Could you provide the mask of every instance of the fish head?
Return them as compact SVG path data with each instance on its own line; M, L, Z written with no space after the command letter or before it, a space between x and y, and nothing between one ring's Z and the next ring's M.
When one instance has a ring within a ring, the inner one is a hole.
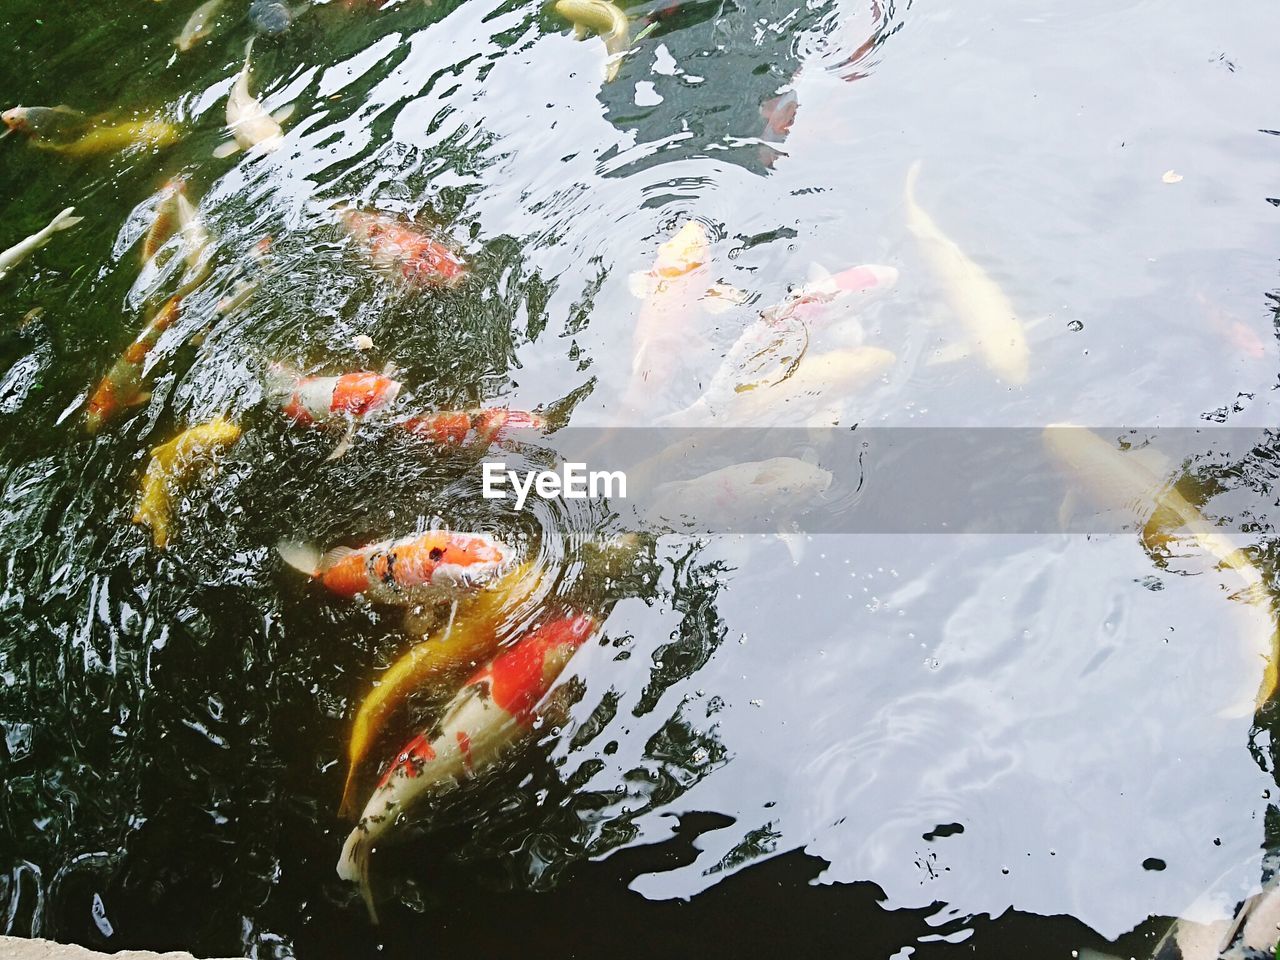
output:
M483 534L462 534L442 532L427 535L419 545L419 549L425 550L429 573L427 579L432 585L462 588L481 586L492 581L509 566L514 555L510 548L493 538Z
M0 118L8 130L15 132L29 132L28 119L29 109L19 105L0 113Z
M704 264L707 260L709 241L705 226L698 220L688 220L678 232L660 246L655 261L652 272L653 276L670 278L679 277L691 272Z

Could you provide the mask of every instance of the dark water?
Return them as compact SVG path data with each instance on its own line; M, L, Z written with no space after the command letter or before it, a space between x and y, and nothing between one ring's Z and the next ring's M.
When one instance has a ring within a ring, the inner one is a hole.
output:
M842 405L842 423L875 426L1036 426L1059 421L1147 426L1263 426L1276 421L1280 151L1275 4L1085 3L647 3L627 7L635 25L658 23L603 87L603 44L576 41L553 12L514 2L313 5L282 37L257 40L252 87L270 109L297 103L278 153L215 161L226 97L252 31L239 0L207 43L180 56L171 44L195 2L4 0L0 87L7 102L164 113L183 137L163 152L72 158L0 140L0 248L17 242L70 203L87 219L19 267L0 287L0 896L5 931L103 947L184 948L205 956L725 954L884 957L1066 957L1084 945L1140 957L1168 916L1218 917L1258 886L1262 851L1280 839L1270 710L1222 715L1258 682L1250 614L1185 557L1157 563L1133 536L812 536L797 562L779 542L670 536L602 596L577 562L603 517L543 505L520 516L474 498L462 464L369 428L340 462L323 460L335 438L290 430L263 392L263 368L274 360L322 373L395 364L409 411L493 404L571 409L573 425L617 424L638 307L627 280L688 217L708 226L714 277L773 304L819 265L892 264L902 280L860 315L867 342L894 351L894 365ZM365 543L431 524L496 532L547 567L559 592L614 604L602 636L572 661L574 703L561 736L546 736L444 802L419 810L415 835L375 856L383 923L377 930L333 867L349 826L336 816L349 723L370 684L407 646L396 611L333 599L281 567L272 548L281 537ZM157 189L183 172L217 246L216 269L151 356L152 398L92 439L81 428L86 393L141 327L137 245ZM977 360L935 363L950 337L942 292L904 224L903 177L921 158L920 203L1003 288L1027 322L1032 367L1025 387L1003 385ZM334 206L367 204L430 225L460 247L472 273L457 289L409 292L371 271L342 237ZM130 519L149 448L220 412L240 421L245 436L189 493L174 544L162 554ZM1271 585L1277 452L1266 443L1238 462L1185 477L1210 515L1229 515ZM702 319L642 422L688 404L756 307ZM270 235L274 268L249 309L217 321L213 309ZM766 130L760 104L790 93L798 107L788 135Z

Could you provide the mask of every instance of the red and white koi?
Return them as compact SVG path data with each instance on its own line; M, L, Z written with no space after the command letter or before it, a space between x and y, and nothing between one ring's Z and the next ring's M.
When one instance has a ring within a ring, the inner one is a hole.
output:
M413 435L437 444L459 446L474 443L491 443L500 439L507 431L524 429L544 431L547 427L547 420L539 414L505 408L492 408L468 411L439 412L411 418L404 423L404 429Z
M278 544L278 551L286 563L320 582L333 593L348 599L361 595L374 602L406 606L415 606L489 583L502 573L512 562L514 553L508 546L485 534L435 530L404 538L388 540L358 548L338 547L322 554L312 546L287 542Z
M854 266L833 274L815 264L810 270L810 281L778 304L763 311L761 316L767 321L773 322L785 317L793 317L811 325L830 319L838 306L863 305L871 299L891 290L897 283L899 271L891 266L870 264Z
M380 271L416 284L428 286L452 286L460 283L466 273L466 263L449 247L381 212L346 209L342 212L342 224L349 234L359 242L371 263Z
M343 455L349 446L356 421L384 411L392 406L403 385L385 372L361 371L335 376L313 377L304 375L284 364L272 364L269 373L269 392L284 398L283 411L293 422L302 425L323 425L343 420L348 424L347 434L328 459L335 459Z
M348 417L364 417L389 409L402 387L401 383L384 374L371 371L361 371L335 376L305 376L278 362L271 367L272 391L285 396L284 411L294 422L304 425L322 424Z
M533 728L537 708L572 657L597 629L597 622L590 614L568 615L534 629L471 676L445 708L438 722L407 743L396 755L363 810L361 818L346 841L336 870L342 878L358 885L375 923L377 918L368 882L370 852L394 829L402 813L427 796L443 792L460 780L483 772Z

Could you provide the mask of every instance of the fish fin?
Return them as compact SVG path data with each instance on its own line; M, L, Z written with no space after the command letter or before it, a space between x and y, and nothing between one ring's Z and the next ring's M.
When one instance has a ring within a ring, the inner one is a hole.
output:
M366 830L358 825L348 837L343 849L337 869L339 876L343 879L356 884L369 912L371 922L375 924L379 923L369 881L369 861L372 844Z
M51 229L55 231L60 231L69 229L82 222L84 218L79 216L74 216L74 207L68 207L59 213L50 224Z
M791 558L793 565L797 565L802 561L805 551L806 540L802 534L795 532L776 534L777 538L784 544Z
M1071 520L1074 514L1079 498L1079 494L1075 488L1071 488L1067 492L1058 510L1057 518L1060 530L1065 533L1069 530Z
M339 459L344 456L350 447L354 436L356 427L354 419L349 421L342 438L332 452L326 457L326 461L331 461Z
M213 152L213 157L217 159L224 159L233 155L240 150L239 145L233 140L220 144Z
M917 180L922 166L922 161L918 159L913 162L908 171L905 179L904 192L906 201L909 206L913 207L917 206L915 194Z
M146 404L151 400L152 394L150 391L140 391L126 401L126 406L138 406Z
M926 362L926 366L933 366L944 365L970 359L972 352L970 344L964 341L957 341L949 344L933 352Z
M344 559L359 552L351 547L339 546L331 549L319 557L317 568L320 571L328 569Z
M656 286L652 274L646 271L635 271L628 276L628 289L634 297L641 299L647 298Z
M574 36L577 41L584 41L589 37L589 32L586 27L578 23L574 23Z
M323 559L318 550L311 545L281 540L277 545L277 551L286 564L311 577L319 576Z
M820 283L830 279L832 275L827 269L817 262L811 262L807 272L807 280L811 283Z
M351 820L358 820L361 811L358 805L357 792L357 765L353 760L349 767L339 807L339 815L342 819Z
M393 362L389 361L384 364L382 372L383 376L393 379L399 376L401 372L397 365Z
M279 124L284 124L296 111L297 103L291 103L274 111L270 116Z

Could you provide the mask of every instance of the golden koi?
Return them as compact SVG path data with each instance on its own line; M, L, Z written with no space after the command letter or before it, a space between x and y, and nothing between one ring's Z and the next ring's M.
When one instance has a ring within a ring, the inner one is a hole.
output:
M371 746L375 743L392 714L409 698L425 691L431 694L456 690L457 682L491 656L505 637L504 620L538 590L543 574L531 561L526 561L501 579L460 605L452 622L442 632L415 645L382 674L359 708L348 745L348 772L340 808L340 816L352 818L358 815L359 774Z
M606 0L557 0L554 6L556 12L574 25L576 39L585 40L590 30L603 38L609 58L606 65L605 81L613 81L619 72L622 56L630 46L629 22L624 12L616 5Z
M187 52L211 34L217 21L218 11L224 0L207 0L195 10L174 42L180 52Z
M167 546L172 518L172 501L180 484L186 480L196 466L214 452L235 443L241 432L238 426L220 417L206 423L189 428L167 443L153 449L143 480L141 496L132 522L151 527L155 547L163 549Z
M415 606L489 583L508 567L514 554L506 545L484 534L435 530L409 537L384 541L359 548L337 547L322 555L314 547L284 542L278 545L278 551L286 563L320 582L333 593L349 599L362 594L372 601L405 606Z
M161 336L180 316L181 297L172 297L154 315L135 339L111 367L90 396L87 407L86 430L92 435L125 407L146 403L150 398L150 393L142 390L144 360L158 342Z
M1023 385L1028 377L1029 349L1021 323L1012 304L1002 289L940 229L933 219L916 202L915 187L921 165L917 160L911 167L906 178L905 195L908 228L914 234L934 273L944 285L951 309L981 352L988 366L1008 384Z
M234 139L216 148L213 155L218 158L225 158L242 149L247 150L257 147L266 153L277 149L283 144L283 131L281 125L292 114L294 107L292 103L270 115L258 100L251 95L248 87L253 43L252 38L245 48L245 62L228 97L226 112L227 129Z
M395 756L363 810L359 821L346 840L337 868L340 877L357 884L375 923L377 918L369 885L369 859L375 845L390 836L404 812L426 797L443 792L459 780L482 773L532 729L537 708L572 657L597 629L598 623L591 615L570 613L534 629L471 676L444 709L440 719L406 744Z
M64 144L35 141L35 145L43 149L54 151L73 157L84 157L107 153L135 150L139 152L155 151L172 145L180 140L180 131L175 125L159 117L95 125L78 139Z
M1050 454L1086 484L1091 495L1104 506L1126 510L1145 522L1142 538L1149 547L1158 544L1176 529L1184 529L1201 549L1238 575L1244 587L1237 597L1271 614L1263 575L1243 551L1215 529L1194 506L1164 477L1146 463L1142 451L1123 453L1087 428L1065 424L1047 426L1042 437ZM1280 627L1259 647L1265 663L1263 679L1256 698L1258 708L1274 695L1280 675Z
M55 233L70 229L82 221L82 217L74 216L74 207L68 207L55 216L52 221L40 230L0 253L0 281L4 278L13 268L28 258L31 254L49 243Z

